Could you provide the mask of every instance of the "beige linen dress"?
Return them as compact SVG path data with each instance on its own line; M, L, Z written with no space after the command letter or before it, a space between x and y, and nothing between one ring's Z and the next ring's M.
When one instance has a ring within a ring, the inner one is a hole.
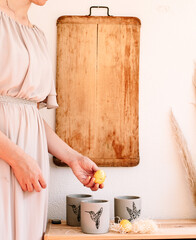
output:
M48 51L47 42L43 31L36 26L30 27L19 23L2 10L0 10L0 130L16 144L18 145L37 162L41 169L45 179L48 185L49 173L49 160L46 135L43 120L37 107L37 102L41 102L40 107L54 108L58 107L56 100L56 95L51 59ZM41 240L46 227L48 202L48 187L40 192L23 192L9 165L0 158L0 240Z

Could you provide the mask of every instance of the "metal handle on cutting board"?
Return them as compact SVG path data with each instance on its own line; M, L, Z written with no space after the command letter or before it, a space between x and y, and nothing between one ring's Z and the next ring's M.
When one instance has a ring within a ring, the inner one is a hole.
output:
M88 16L91 16L91 12L92 8L106 8L107 10L107 15L110 16L111 16L109 13L109 8L105 6L91 6L90 8L90 12Z

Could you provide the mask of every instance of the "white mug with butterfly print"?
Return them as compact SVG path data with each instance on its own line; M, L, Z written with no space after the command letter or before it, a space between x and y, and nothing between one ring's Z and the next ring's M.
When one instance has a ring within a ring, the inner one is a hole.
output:
M71 226L80 226L81 211L80 210L81 206L80 205L82 200L84 201L93 199L93 196L88 194L71 194L66 196L66 214L67 224Z
M101 234L106 233L109 231L110 219L110 210L109 201L107 200L90 200L88 201L82 201L81 204L81 228L83 233L92 234Z
M129 220L131 222L139 218L141 214L141 198L138 196L119 196L114 198L114 212L115 222L118 223L119 223L120 220L125 219Z

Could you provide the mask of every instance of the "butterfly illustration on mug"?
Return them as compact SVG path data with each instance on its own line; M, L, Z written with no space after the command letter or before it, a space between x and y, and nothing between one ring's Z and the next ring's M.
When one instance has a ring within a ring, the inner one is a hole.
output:
M135 203L133 201L133 209L131 209L128 207L126 207L127 210L130 216L131 217L127 220L132 221L139 217L140 215L141 210L137 210Z

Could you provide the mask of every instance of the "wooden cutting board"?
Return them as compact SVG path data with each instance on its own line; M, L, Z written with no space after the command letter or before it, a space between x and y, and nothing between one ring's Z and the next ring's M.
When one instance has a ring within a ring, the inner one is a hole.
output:
M129 233L127 234L122 234L110 231L109 233L105 234L83 234L80 227L73 227L67 226L65 220L59 225L55 225L49 222L47 228L44 238L44 240L69 240L67 239L74 240L97 240L97 239L101 240L105 239L110 240L119 239L123 240L124 239L196 239L196 219L174 219L170 220L156 220L157 224L158 224L159 228L158 232L151 234L133 234Z
M130 17L118 17L70 16L61 16L57 22L57 73L56 77L57 93L57 99L59 106L56 112L56 133L68 144L76 150L92 159L100 166L136 166L139 162L139 132L138 127L139 115L139 65L140 21L138 18ZM60 162L55 158L55 162L58 166Z

